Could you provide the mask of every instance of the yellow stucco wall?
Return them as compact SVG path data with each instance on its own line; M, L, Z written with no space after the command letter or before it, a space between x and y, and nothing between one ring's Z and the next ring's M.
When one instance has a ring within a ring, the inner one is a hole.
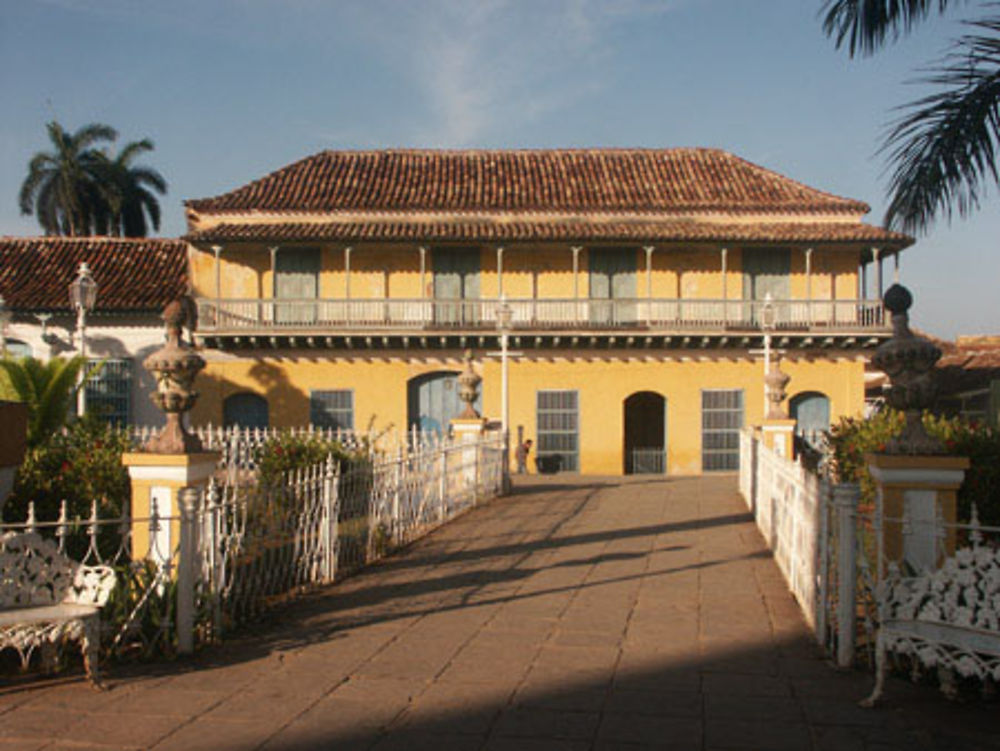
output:
M421 287L419 250L415 245L354 245L351 252L350 296L357 299L416 298L433 295L433 248L427 249L425 273ZM653 254L651 277L653 298L721 299L723 295L720 246L716 245L670 245L658 247ZM509 298L573 298L574 288L570 246L551 244L523 245L506 246L503 255L503 292ZM273 286L268 247L250 244L225 248L220 259L221 293L222 298L270 298ZM809 286L812 299L856 299L858 250L817 246L813 253ZM320 298L344 299L347 289L343 245L308 245L321 249ZM193 287L197 296L214 297L216 293L216 263L212 251L192 247L190 252ZM480 260L480 295L487 299L499 295L496 248L484 246L475 250ZM735 246L728 249L726 283L726 296L730 299L741 299L743 282L742 258L754 249ZM793 299L805 299L807 291L804 248L791 249L790 293ZM638 246L627 246L622 251L635 254L637 297L646 297L648 288L645 252ZM588 248L579 253L578 296L589 296Z
M510 411L512 436L521 426L525 437L536 438L536 391L546 389L574 389L579 391L580 469L585 474L619 474L623 472L624 400L638 391L655 391L667 399L668 471L672 474L698 474L701 468L701 390L706 389L744 389L744 424L759 424L763 414L762 362L734 352L707 357L679 352L673 357L641 354L610 356L565 352L513 361L510 368ZM208 354L209 363L196 385L202 396L191 416L194 424L221 424L223 399L232 394L247 390L268 398L271 425L279 427L298 426L308 423L310 390L353 389L356 429L364 429L373 417L376 429L405 429L407 418L407 382L416 376L434 371L460 371L460 352L434 356L414 352L409 358L399 353L374 353L370 356L340 357L310 354L273 358L230 358ZM789 396L806 391L817 391L829 396L832 420L863 412L863 360L846 356L840 359L801 356L784 362L783 369L790 375ZM483 376L483 408L485 417L500 419L500 365L495 359L477 358L477 369Z

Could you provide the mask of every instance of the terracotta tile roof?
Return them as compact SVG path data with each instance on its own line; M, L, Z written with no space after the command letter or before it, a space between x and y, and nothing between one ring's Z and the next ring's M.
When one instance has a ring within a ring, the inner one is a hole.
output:
M718 149L677 149L444 150L325 151L295 162L251 183L220 196L186 201L184 205L198 213L261 211L328 211L348 209L420 211L701 211L805 213L868 213L869 207L864 203L822 192Z
M16 310L69 310L68 286L75 279L80 262L87 262L99 287L95 312L158 311L187 289L187 243L176 239L143 239L39 237L0 237L0 293L8 306Z
M945 352L936 365L936 378L939 397L957 394L978 389L987 388L992 380L1000 379L1000 340L996 337L979 337L980 341L968 340L973 338L959 337L957 342L941 348Z
M634 222L628 221L591 222L581 220L559 221L417 221L350 221L279 223L223 223L211 228L189 234L186 238L192 242L270 241L342 241L346 242L391 241L463 242L480 241L536 241L591 242L595 241L692 242L795 242L808 243L877 242L902 248L912 243L910 237L858 222L826 222L722 223L680 219L671 221Z

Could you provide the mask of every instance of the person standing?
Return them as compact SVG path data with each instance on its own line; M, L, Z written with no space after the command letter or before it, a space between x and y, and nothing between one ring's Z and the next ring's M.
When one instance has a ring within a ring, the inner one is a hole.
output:
M529 439L519 444L516 450L515 454L517 462L517 474L527 474L527 460L533 442Z

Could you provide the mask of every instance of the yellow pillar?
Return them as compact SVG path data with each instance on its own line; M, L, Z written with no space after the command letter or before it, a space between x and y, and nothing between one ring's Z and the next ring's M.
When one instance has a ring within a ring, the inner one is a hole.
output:
M955 528L957 513L957 493L970 462L965 457L910 455L866 454L865 459L869 472L875 483L881 502L883 550L886 562L905 562L916 571L936 568L943 557L953 553L955 546ZM938 525L944 523L943 550L938 550Z
M217 465L221 455L217 452L205 452L190 454L161 454L136 452L123 454L122 461L128 471L131 483L131 516L133 520L131 546L133 561L147 558L163 563L173 556L180 538L180 513L177 494L183 487L205 487ZM161 523L152 535L149 522L155 501L157 517L170 519Z

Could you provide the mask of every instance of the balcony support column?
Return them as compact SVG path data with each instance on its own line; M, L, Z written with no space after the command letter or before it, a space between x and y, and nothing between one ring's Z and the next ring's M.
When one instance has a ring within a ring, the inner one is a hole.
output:
M504 294L503 283L503 261L504 247L499 245L496 249L497 280L498 288L498 298L502 298Z
M214 255L215 271L215 296L216 300L215 309L215 320L217 325L220 317L221 297L221 262L220 258L223 248L219 245L212 245L211 249Z
M727 276L728 248L724 247L720 250L721 277L722 291L723 322L728 324L728 291Z
M572 253L573 293L574 303L573 307L574 311L573 313L574 321L579 321L579 254L583 247L577 246L570 247Z
M418 248L420 259L419 273L420 293L420 298L426 298L427 295L425 279L426 273L426 260L427 248L423 246L419 246Z
M883 291L882 276L882 259L880 255L880 249L876 247L872 247L873 261L873 269L875 276L875 291L876 299L881 300Z
M900 284L900 264L899 251L897 250L894 254L894 270L893 279L895 284Z
M270 257L271 289L270 297L272 302L271 305L271 321L276 321L276 303L274 302L277 298L277 287L276 260L279 246L271 246L268 248ZM259 310L259 317L263 319L263 310Z
M652 257L655 250L655 246L645 246L644 248L646 259L646 275L647 309L647 325L650 325L652 320Z
M345 300L349 303L351 299L351 289L350 285L351 269L351 257L352 247L347 245L344 249L345 286Z
M812 313L812 260L813 248L806 248L804 252L805 256L805 275L807 322L811 326L813 322Z

